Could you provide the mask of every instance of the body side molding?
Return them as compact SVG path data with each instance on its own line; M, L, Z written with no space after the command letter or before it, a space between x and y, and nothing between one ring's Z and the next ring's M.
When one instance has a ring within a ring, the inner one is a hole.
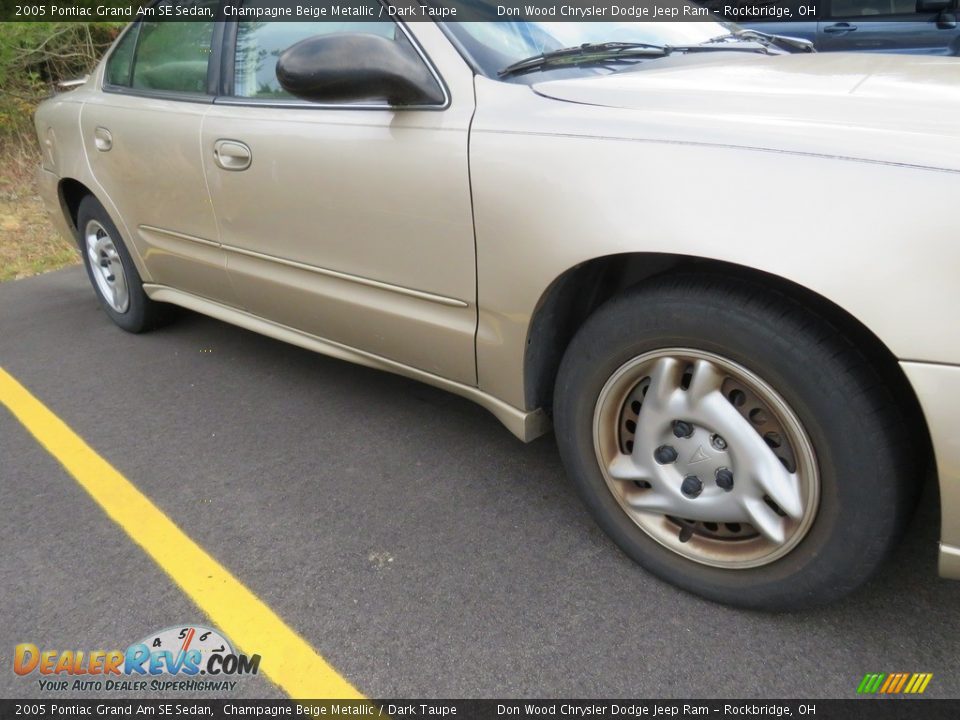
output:
M523 411L474 387L453 381L371 353L305 333L214 301L162 285L144 283L144 291L152 300L174 304L258 333L322 354L413 379L461 396L473 401L490 411L503 425L521 440L528 442L547 432L550 427L549 419L542 409Z
M470 305L465 301L414 289L360 276L333 270L253 251L158 227L141 224L138 229L204 245L218 247L226 252L238 254L342 280L447 306L465 308Z

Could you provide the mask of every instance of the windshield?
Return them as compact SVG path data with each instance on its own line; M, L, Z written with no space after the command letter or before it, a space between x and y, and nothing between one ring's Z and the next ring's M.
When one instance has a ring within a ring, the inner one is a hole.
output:
M516 62L542 53L589 43L617 42L646 43L657 45L696 45L729 33L737 28L734 24L718 21L674 22L544 22L511 21L507 22L447 22L445 26L477 69L486 77L497 78L500 71ZM597 73L597 68L568 68L561 69L565 73Z

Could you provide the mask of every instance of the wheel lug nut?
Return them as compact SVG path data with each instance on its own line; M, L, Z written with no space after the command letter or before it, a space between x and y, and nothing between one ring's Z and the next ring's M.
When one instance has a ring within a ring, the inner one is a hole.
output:
M711 444L713 448L719 451L725 451L727 448L727 443L724 438L716 434L712 434L710 440Z
M681 491L687 498L695 498L700 495L703 489L703 483L696 475L689 475L684 478L681 487Z
M729 491L733 489L734 481L734 477L732 471L727 468L722 467L717 469L715 473L715 479L717 486L726 491Z
M673 422L673 432L676 437L681 438L688 438L693 434L694 428L692 424L685 421L678 420Z
M660 464L669 464L675 462L678 456L676 449L668 445L662 445L655 450L654 455L655 460Z

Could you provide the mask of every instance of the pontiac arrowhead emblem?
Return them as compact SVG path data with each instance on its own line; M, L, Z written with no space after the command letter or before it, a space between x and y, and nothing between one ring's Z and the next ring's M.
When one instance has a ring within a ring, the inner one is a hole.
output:
M705 452L701 444L690 459L688 464L694 464L709 460L709 456Z

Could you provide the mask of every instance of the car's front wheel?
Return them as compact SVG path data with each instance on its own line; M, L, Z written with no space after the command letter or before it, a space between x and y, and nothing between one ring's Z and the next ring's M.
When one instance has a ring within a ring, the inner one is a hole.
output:
M918 480L910 471L908 435L892 397L862 353L824 318L796 301L746 281L708 276L668 277L612 300L590 317L569 346L559 371L555 395L555 425L563 461L596 521L630 557L657 575L709 599L746 607L784 609L828 602L859 586L875 571L898 538L916 496Z

